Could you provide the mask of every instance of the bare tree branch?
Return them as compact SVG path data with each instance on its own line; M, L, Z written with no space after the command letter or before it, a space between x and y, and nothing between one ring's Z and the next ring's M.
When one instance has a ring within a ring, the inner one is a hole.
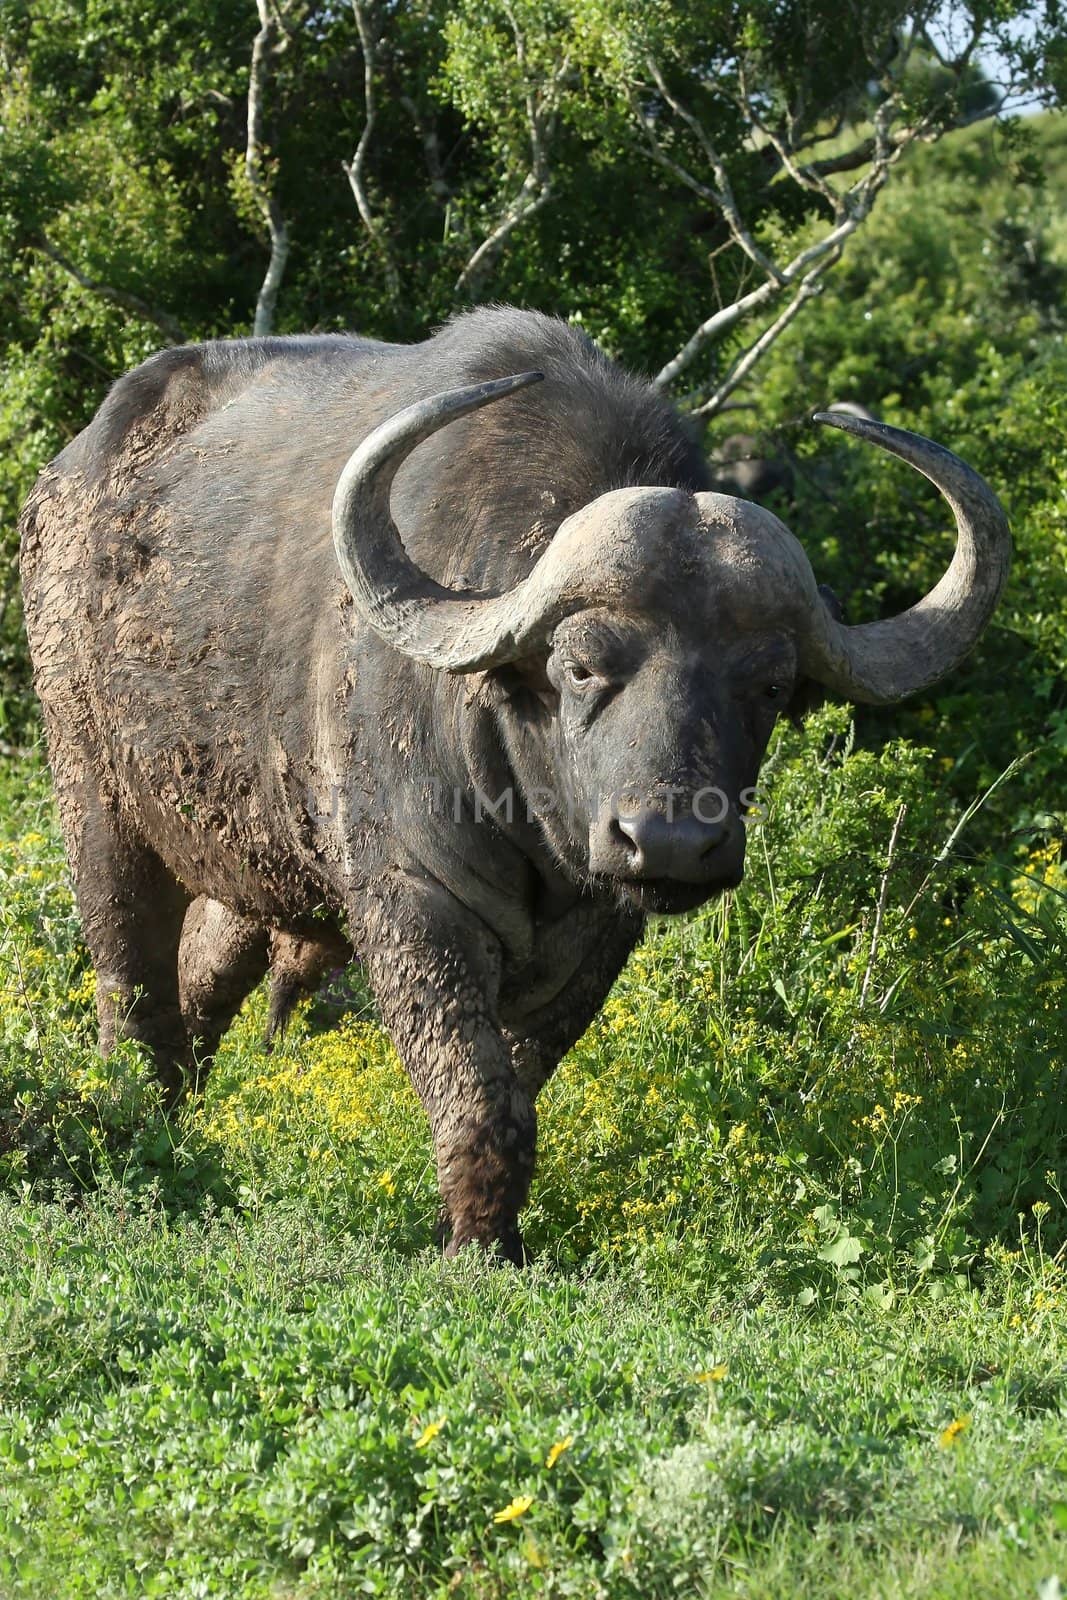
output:
M263 133L264 97L273 59L287 47L289 41L282 22L282 15L271 0L257 0L260 27L253 44L248 93L245 172L253 198L267 229L270 242L270 258L257 300L253 331L256 336L268 335L273 329L276 305L290 249L289 230L275 195L268 169L267 154Z
M748 90L746 69L741 62L738 75L740 102L750 128L762 134L774 150L781 166L800 187L816 194L828 204L835 219L840 220L842 213L842 198L826 181L824 175L811 166L799 166L794 159L795 119L787 114L788 138L784 138L767 120L760 118Z
M569 61L564 57L545 83L536 83L527 71L525 42L510 7L505 7L514 37L517 60L527 79L525 106L531 158L530 167L518 191L506 206L499 220L468 260L456 281L454 291L457 295L474 297L512 232L542 208L552 197L549 150L557 123L559 92L569 68Z
M185 334L177 320L168 313L150 304L136 294L102 282L82 272L43 235L38 247L45 256L61 268L83 288L102 299L119 306L159 328L171 345L185 343Z
M188 98L183 95L176 110L179 117L185 117L191 112L199 109L205 105L213 105L229 113L235 109L234 100L228 95L213 88L207 88Z
M427 172L433 197L442 205L447 205L452 196L452 188L445 175L445 165L441 152L440 141L436 125L432 118L428 120L412 95L401 94L398 101L411 118L422 144Z
M805 164L800 170L806 177L818 179L852 171L869 164L874 153L874 136L870 135L850 150L836 156ZM902 145L910 142L916 136L911 128L897 131L892 137L893 143Z
M375 43L365 0L352 0L352 8L361 45L364 67L364 126L351 162L342 164L364 226L382 260L390 293L399 295L399 276L390 252L379 220L375 217L366 188L365 173L367 154L377 118L375 71L376 66Z
M860 215L848 217L827 235L798 253L776 279L770 279L715 313L700 326L677 354L656 375L653 381L656 387L664 387L689 366L711 338L726 331L750 312L756 310L803 276L806 267L837 250L862 221Z
M716 413L821 287L823 279L840 258L852 234L865 222L893 167L914 142L940 138L947 129L943 113L933 106L927 116L904 126L895 125L902 106L901 82L915 50L925 43L920 28L914 28L893 54L891 69L881 68L881 99L872 116L873 131L847 151L821 161L803 160L803 150L827 137L806 132L804 98L772 117L749 88L744 58L738 60L736 80L724 73L709 88L740 112L754 148L767 153L772 177L781 173L828 208L821 234L784 264L760 244L737 203L726 166L705 124L674 93L656 61L645 58L649 81L674 118L691 136L690 150L700 156L695 172L667 148L654 120L643 112L636 92L630 95L631 113L643 133L650 157L705 203L725 223L731 242L764 278L706 318L653 380L662 389L693 364L708 343L792 290L784 309L738 355L694 413L702 417ZM952 59L939 58L959 83L972 58L981 29L973 22L969 39ZM951 127L963 127L996 114L993 105L954 118ZM832 176L857 172L849 188L831 185Z
M823 178L853 171L870 163L875 156L875 137L871 134L850 150L838 155L806 164L798 169L802 174L811 177ZM888 144L893 149L901 149L915 142L927 142L940 136L929 122L899 128L888 135ZM978 122L990 119L997 114L994 109L987 107L960 116L947 131L960 131Z
M727 374L707 401L693 410L691 414L697 416L713 415L727 408L728 397L750 373L765 353L778 339L810 298L821 292L823 278L828 269L839 259L843 246L843 241L802 279L797 293L777 318L735 361Z
M490 268L500 253L505 242L511 233L543 207L553 197L550 179L539 180L532 171L526 177L518 193L509 204L499 222L469 258L454 286L456 295L475 296Z
M781 274L776 264L759 247L743 221L725 165L702 123L671 93L656 62L647 57L647 65L657 89L671 109L694 133L714 176L716 188L703 190L705 196L713 201L725 219L736 242L746 255L771 279L781 282ZM654 133L644 118L653 148L657 145Z

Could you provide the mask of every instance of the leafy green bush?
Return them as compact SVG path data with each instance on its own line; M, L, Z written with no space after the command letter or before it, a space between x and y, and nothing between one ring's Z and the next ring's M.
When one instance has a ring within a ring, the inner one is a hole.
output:
M46 777L39 767L10 766L0 782L0 1185L12 1190L29 1180L40 1194L95 1184L106 1175L121 1177L132 1191L147 1186L161 1188L169 1205L191 1204L209 1192L221 1196L227 1193L211 1151L202 1138L183 1139L162 1114L157 1090L136 1050L124 1044L106 1063L95 1052L95 981L81 937Z
M949 760L947 783L961 807L1024 752L1031 757L1016 779L993 796L971 834L977 845L1006 851L1011 833L1036 827L1063 838L1065 729L1067 722L1067 354L1063 308L1067 278L1067 243L1061 194L1067 175L1067 142L1058 119L1028 123L1007 141L1003 130L977 129L950 148L917 153L839 270L838 295L809 309L795 338L774 347L752 396L765 423L777 422L799 469L790 523L804 542L821 579L832 584L854 623L903 608L932 586L947 562L951 521L936 493L907 468L867 446L806 423L811 411L837 400L862 400L888 422L937 438L981 471L1005 502L1017 552L1005 597L979 648L948 680L893 712L860 716L860 739L883 739L888 726Z

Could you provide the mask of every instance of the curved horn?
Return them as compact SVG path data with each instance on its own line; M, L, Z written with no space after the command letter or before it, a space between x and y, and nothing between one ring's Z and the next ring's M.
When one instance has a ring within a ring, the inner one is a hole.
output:
M951 564L933 590L911 608L894 617L850 628L826 617L810 668L813 677L848 698L867 703L892 703L926 687L954 669L976 643L993 612L1006 582L1011 559L1011 535L1002 506L982 478L954 454L923 436L837 412L816 414L812 420L842 429L899 456L936 486L955 514L958 540Z
M416 446L449 422L544 378L542 373L533 371L441 393L405 408L376 427L351 456L338 481L333 502L333 537L341 572L362 615L386 641L415 660L454 672L474 671L495 665L518 652L520 620L527 611L516 595L487 595L449 589L433 581L407 556L390 511L390 493L397 470Z

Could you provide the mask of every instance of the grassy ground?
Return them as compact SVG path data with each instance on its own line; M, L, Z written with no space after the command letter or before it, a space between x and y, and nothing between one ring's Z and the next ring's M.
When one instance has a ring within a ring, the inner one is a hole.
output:
M1067 1574L1067 1336L1033 1275L1005 1265L979 1294L962 1287L882 1308L851 1298L817 1312L720 1288L693 1251L673 1274L638 1258L624 1273L496 1272L474 1257L451 1265L366 1244L306 1208L172 1220L115 1188L73 1209L8 1202L2 1211L2 1286L9 1313L2 1345L3 1593L24 1595L633 1595L1038 1596Z
M958 885L969 822L929 781L931 757L901 740L876 755L856 747L845 716L828 711L801 737L787 730L771 756L772 820L753 838L746 890L703 916L655 927L597 1021L543 1098L541 1163L527 1229L539 1261L527 1274L492 1269L475 1256L442 1265L431 1244L435 1201L425 1126L358 980L340 977L272 1057L258 1047L264 997L256 995L227 1042L203 1104L168 1124L134 1051L100 1064L92 1048L91 986L41 767L27 761L0 776L0 1594L21 1597L552 1596L1056 1597L1067 1584L1067 1368L1062 1041L1067 1010L1063 870L1040 836L970 863L966 903Z

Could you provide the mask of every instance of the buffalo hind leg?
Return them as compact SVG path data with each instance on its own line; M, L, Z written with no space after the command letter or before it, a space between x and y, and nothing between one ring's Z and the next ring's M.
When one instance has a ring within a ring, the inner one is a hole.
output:
M263 979L268 967L269 935L265 926L249 918L241 917L217 901L201 896L189 906L183 926L178 962L181 1009L195 1059L191 1087L196 1091L202 1089L216 1050L249 992Z
M513 1071L509 1045L495 1017L500 963L499 946L487 929L440 886L403 877L393 883L363 921L362 937L356 941L385 1023L429 1118L447 1232L447 1256L473 1241L519 1265L526 1259L517 1218L527 1198L534 1165L537 1120L532 1099Z
M219 902L201 896L187 909L179 956L179 978L182 1012L195 1055L196 1088L203 1088L213 1056L248 994L270 972L270 1007L264 1043L268 1046L283 1029L298 999L315 993L327 972L351 960L351 947L337 932L324 928L322 938L310 939L267 928L262 922L238 915Z
M185 1089L191 1055L178 992L178 947L189 897L155 853L119 826L111 813L93 795L86 801L83 791L68 805L59 796L83 929L95 969L100 1053L106 1057L122 1037L137 1040L148 1049L168 1105L176 1105Z
M313 939L277 931L271 935L269 960L270 980L270 1001L265 1043L269 1046L277 1036L283 1033L294 1008L299 1001L315 994L328 973L349 963L353 953L350 945L340 934L324 928L322 937Z

